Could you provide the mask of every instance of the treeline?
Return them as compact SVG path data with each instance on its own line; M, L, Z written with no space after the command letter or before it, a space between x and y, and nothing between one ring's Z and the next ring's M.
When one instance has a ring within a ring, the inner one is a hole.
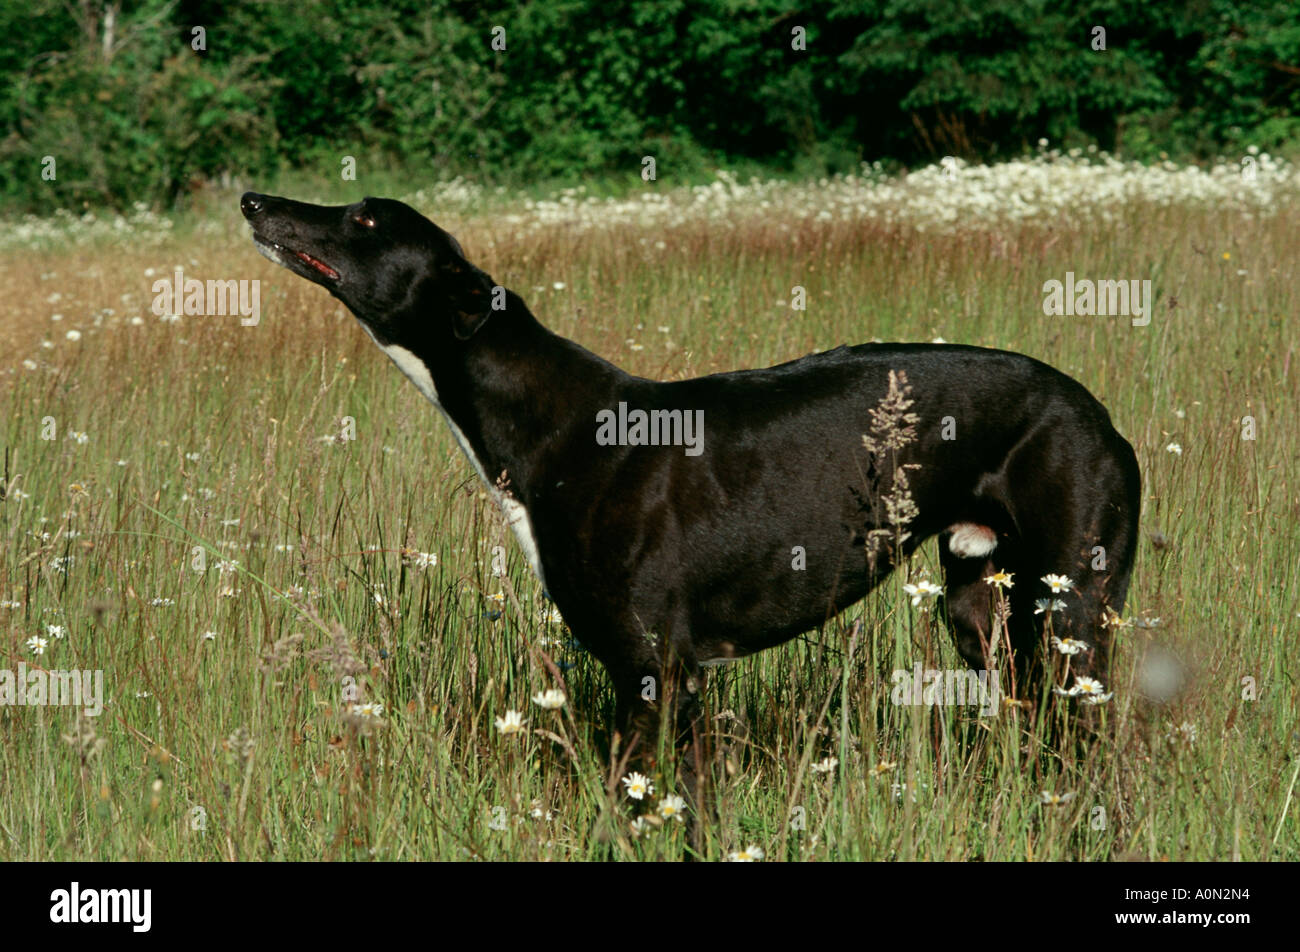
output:
M0 201L11 209L173 203L208 182L263 177L298 167L336 175L346 154L421 178L455 174L510 184L638 172L645 154L680 177L724 163L811 175L850 169L865 159L908 165L950 154L983 161L1024 153L1043 137L1062 147L1094 145L1132 157L1192 159L1259 148L1293 153L1300 144L1300 18L1293 0L1220 0L1054 3L1043 0L825 0L800 4L763 0L546 0L509 8L448 0L304 0L281 2L198 0L33 0L0 5Z

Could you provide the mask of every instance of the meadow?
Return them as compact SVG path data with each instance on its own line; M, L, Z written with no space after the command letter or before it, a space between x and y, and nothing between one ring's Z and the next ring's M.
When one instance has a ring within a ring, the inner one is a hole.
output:
M714 741L717 820L706 825L702 860L1300 860L1300 690L1295 675L1300 623L1300 432L1296 431L1300 170L1262 155L1204 170L1042 150L1028 159L987 168L951 162L895 178L866 166L858 176L806 182L639 183L612 195L577 188L538 196L449 182L414 191L389 183L295 184L295 198L350 201L367 193L403 197L458 237L473 262L522 295L542 322L634 373L665 380L774 363L848 342L941 340L1024 351L1078 378L1100 398L1139 456L1144 484L1140 550L1097 739L1062 743L1043 726L1067 715L1049 698L1042 711L893 704L893 670L962 667L942 623L902 586L941 575L933 542L856 608L785 646L711 672L704 702ZM0 541L0 669L102 670L106 701L98 718L61 706L0 706L0 859L13 860L676 860L690 852L684 825L658 809L678 788L664 760L642 799L630 796L607 730L614 703L602 669L566 631L443 422L329 295L256 255L232 192L203 194L175 221L155 213L8 221L0 238L0 396L4 458ZM1045 316L1043 283L1070 273L1093 279L1151 279L1157 301L1148 327L1121 316ZM152 313L153 282L181 267L187 277L261 280L261 319ZM531 700L552 688L566 695L558 708ZM501 730L510 710L522 714L522 730ZM795 286L806 289L806 309L791 308Z

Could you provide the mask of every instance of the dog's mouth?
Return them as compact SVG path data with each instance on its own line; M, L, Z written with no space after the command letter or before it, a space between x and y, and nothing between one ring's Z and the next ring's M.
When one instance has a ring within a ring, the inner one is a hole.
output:
M256 247L265 257L282 266L289 267L295 261L331 281L338 281L340 277L339 272L320 259L306 252L282 245L254 232L253 236Z

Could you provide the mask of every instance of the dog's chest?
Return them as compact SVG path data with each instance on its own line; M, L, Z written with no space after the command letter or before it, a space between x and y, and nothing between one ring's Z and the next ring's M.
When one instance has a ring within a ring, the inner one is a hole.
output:
M414 353L398 345L384 345L375 340L376 344L385 352L399 369L414 383L417 388L443 415L456 441L469 460L493 499L500 509L535 575L545 584L540 555L530 517L525 506L515 498L501 491L490 478L463 431L446 411L441 403L431 374L424 362Z

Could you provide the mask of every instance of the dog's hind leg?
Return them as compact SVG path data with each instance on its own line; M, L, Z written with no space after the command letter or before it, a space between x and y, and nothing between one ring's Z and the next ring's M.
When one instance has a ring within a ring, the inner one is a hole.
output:
M1132 570L1136 532L1136 512L1129 521L1127 506L1122 511L1108 504L1098 508L1086 528L1073 535L1075 539L1045 553L1043 575L1050 573L1067 575L1075 585L1068 591L1057 594L1047 593L1047 586L1037 580L1044 596L1064 603L1064 607L1051 613L1050 624L1054 637L1084 642L1088 647L1070 658L1070 670L1073 677L1088 676L1109 685L1113 625L1118 622L1124 605Z
M1049 600L1034 629L1041 633L1046 623L1056 637L1084 642L1088 647L1069 657L1071 680L1086 675L1108 685L1113 620L1123 608L1135 556L1140 499L1140 474L1132 448L1120 437L1113 433L1090 442L1076 439L1068 451L1057 447L1026 453L1023 458L1009 462L1007 484L1019 487L1014 497L1005 500L1018 528L1023 551L1015 596L1018 610L1033 615L1036 601ZM1066 576L1072 584L1055 593L1045 576ZM1045 479L1042 459L1064 457Z
M1024 571L1023 549L1014 534L1005 531L999 532L984 524L963 522L951 526L939 538L940 560L944 573L944 593L939 607L962 658L971 668L992 670L1014 664L1014 690L1022 694L1035 676L1033 668L1036 638L1031 609L1027 608L1013 587L1005 594L1011 614L1000 622L995 619L1001 591L987 580L998 571L1009 572L1018 583ZM1009 646L1014 658L1005 657Z
M950 547L952 533L944 533L940 538L940 560L944 573L944 593L938 606L952 634L959 654L971 668L984 669L992 633L993 588L983 580L995 571L993 559L987 555L956 555Z

